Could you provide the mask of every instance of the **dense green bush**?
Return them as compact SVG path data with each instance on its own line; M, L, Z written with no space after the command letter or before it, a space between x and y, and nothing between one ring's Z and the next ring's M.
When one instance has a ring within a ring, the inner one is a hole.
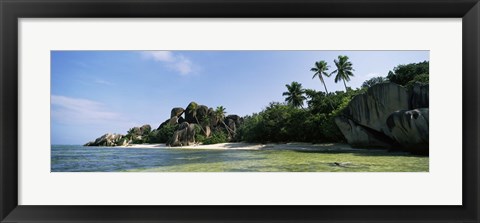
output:
M237 136L239 141L255 142L310 142L314 143L327 142L337 142L344 141L344 138L334 121L335 116L340 114L342 110L346 107L352 98L357 95L366 91L368 89L358 89L354 90L350 89L348 92L338 91L327 95L323 92L306 89L308 108L304 109L298 108L285 104L273 102L260 113L244 117L244 123L237 131Z
M203 143L204 142L206 138L203 134L198 134L200 133L196 132L195 137L195 142L199 143Z
M206 144L211 144L224 143L228 142L228 138L227 134L222 131L214 131L210 137L203 140L203 144L208 145Z
M165 143L169 141L172 137L177 127L177 125L166 124L159 129L152 131L149 136L149 142L152 143Z
M429 82L429 75L427 74L422 74L415 76L413 80L409 81L406 85L407 88L411 88L413 85L413 84L417 83L428 84Z
M418 76L424 76L420 79L425 79L425 75L427 75L428 76L429 72L429 62L427 61L423 61L425 62L406 64L408 65L399 65L394 68L393 71L389 71L387 78L392 82L400 85L405 86L411 81L415 79ZM427 84L428 82L428 77L427 78Z

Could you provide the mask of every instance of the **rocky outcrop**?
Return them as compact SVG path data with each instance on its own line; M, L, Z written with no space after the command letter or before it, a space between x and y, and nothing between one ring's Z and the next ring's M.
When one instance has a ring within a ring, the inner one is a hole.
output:
M181 116L184 112L185 110L183 108L179 107L174 107L176 108L172 108L171 113L171 114L170 118L177 117L177 118Z
M169 142L167 144L170 146L184 146L193 145L195 142L195 124L190 124L186 122L180 124L177 131L174 132L173 136Z
M151 131L151 126L147 124L139 127L134 127L130 129L127 133L126 137L131 140L135 143L142 143L146 142Z
M238 127L243 121L243 119L237 115L230 115L222 119L216 116L214 109L207 106L198 104L195 102L191 102L185 109L178 107L171 108L170 118L162 122L157 129L152 131L150 124L131 128L125 136L121 136L126 140L117 139L99 143L92 142L85 144L87 146L106 145L110 146L147 143L166 143L171 146L181 146L190 145L195 143L195 134L201 134L206 138L210 137L215 131L223 131L227 133L232 140L235 135L235 132Z
M426 84L416 83L418 84L414 84L409 93L409 103L410 101L409 107L410 109L423 108L429 108L429 86L430 85Z
M392 83L382 83L370 87L366 93L355 96L343 112L343 116L347 117L359 125L365 126L383 134L390 136L389 130L386 125L386 121L389 115L395 111L407 108L409 107L408 100L409 96L407 90L402 86Z
M352 120L347 118L343 116L339 116L335 118L335 121L340 130L341 130L347 141L347 142L353 146L362 147L373 147L377 148L378 147L387 148L391 147L394 143L392 139L387 136L382 134L377 131L367 127L360 125Z
M162 128L166 125L170 123L171 118L169 119L168 119L161 123L157 129L158 130Z
M243 120L244 119L237 115L229 115L225 117L225 120L229 120L229 119L233 121L234 121L237 126L242 124Z
M175 116L171 117L171 118L168 123L168 124L173 125L177 124L178 122L178 117Z
M195 123L196 121L195 117L196 113L196 108L197 110L198 104L195 102L190 102L185 110L185 121L189 123Z
M361 147L374 147L395 148L400 147L405 150L421 153L425 153L425 144L428 152L428 85L415 84L410 91L399 85L392 83L382 83L370 87L367 92L354 97L346 108L335 118L335 122L349 144Z
M121 134L117 134L107 133L98 138L94 141L86 143L84 146L123 146L128 144L130 142L129 141L125 136Z
M200 124L204 122L204 120L206 120L209 114L209 108L207 106L203 105L199 105L197 109L196 116L196 120L201 123L196 123L199 124Z
M429 145L429 108L419 108L421 109L407 110L400 110L395 112L391 114L387 120L387 125L389 129L394 140L401 144L404 149L416 153L428 153Z

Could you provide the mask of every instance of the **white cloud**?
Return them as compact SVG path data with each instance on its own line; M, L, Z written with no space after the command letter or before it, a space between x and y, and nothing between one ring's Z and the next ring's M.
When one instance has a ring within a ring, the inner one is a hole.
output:
M192 72L192 62L188 59L183 56L179 56L176 58L178 58L174 65L173 66L174 69L180 72L180 74L184 75L188 74Z
M175 60L175 59L172 52L168 51L150 51L146 52L143 52L144 56L149 59L152 59L156 61L167 62L171 62Z
M178 55L173 53L170 51L144 51L146 52L142 52L143 57L145 58L164 63L166 66L173 70L177 71L181 75L185 75L189 74L193 72L193 64L189 59L182 55Z
M51 95L51 103L52 107L51 114L53 120L66 124L70 124L79 123L77 124L102 123L116 121L118 121L122 119L120 114L113 112L107 110L103 104L95 101L85 99L75 98L57 95Z

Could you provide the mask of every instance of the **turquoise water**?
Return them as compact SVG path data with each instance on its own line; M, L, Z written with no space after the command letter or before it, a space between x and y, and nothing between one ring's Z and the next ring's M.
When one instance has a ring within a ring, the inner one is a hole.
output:
M174 149L92 147L53 145L51 149L51 172L117 172L130 171L135 172L142 171L165 172L429 172L428 157L416 156L405 153L394 153L381 150L335 150L313 151L275 150L214 150ZM334 164L342 162L341 166Z

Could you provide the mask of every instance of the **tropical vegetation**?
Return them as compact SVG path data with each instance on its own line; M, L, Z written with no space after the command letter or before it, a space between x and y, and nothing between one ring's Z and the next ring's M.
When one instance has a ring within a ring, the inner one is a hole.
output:
M314 143L327 142L341 142L345 140L335 123L334 119L348 104L354 96L366 92L368 88L376 84L391 82L407 87L411 87L413 83L429 83L429 65L428 61L397 66L384 77L380 76L364 81L360 88L352 89L346 85L354 75L353 65L348 56L339 55L334 61L336 69L330 73L328 63L323 60L315 61L310 71L314 73L312 79L319 78L322 91L311 89L304 89L301 83L295 81L285 85L286 89L282 94L285 98L285 102L272 102L260 112L242 117L242 124L235 129L231 129L225 121L227 112L225 107L219 106L211 110L210 115L199 120L197 116L201 107L193 102L186 109L196 121L196 132L195 141L205 144L221 143L231 141L260 142L310 142ZM157 129L152 131L150 127L132 128L126 136L135 143L167 143L179 126L165 123ZM325 79L333 76L335 83L342 81L346 91L329 92Z

